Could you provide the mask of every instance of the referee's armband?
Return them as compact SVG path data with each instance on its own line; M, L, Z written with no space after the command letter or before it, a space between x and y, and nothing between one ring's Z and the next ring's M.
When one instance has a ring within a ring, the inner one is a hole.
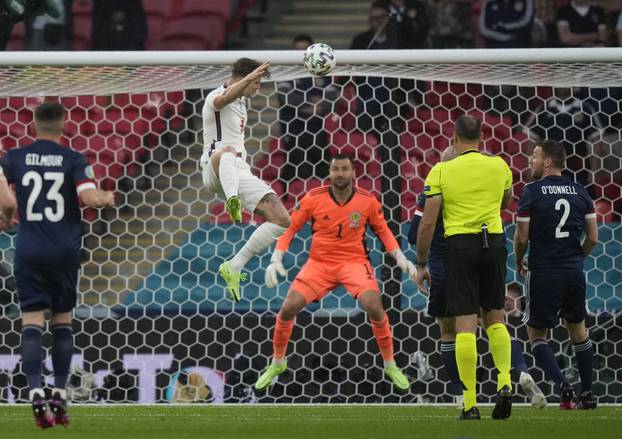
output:
M425 181L424 186L424 193L427 198L433 197L442 194L440 178L441 174L441 163L437 163L437 164L433 166L428 175Z

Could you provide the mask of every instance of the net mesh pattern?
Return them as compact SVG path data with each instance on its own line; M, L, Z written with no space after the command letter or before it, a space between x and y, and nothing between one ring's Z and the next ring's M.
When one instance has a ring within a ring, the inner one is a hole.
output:
M393 329L397 364L404 368L414 385L406 395L396 395L383 377L381 361L366 317L343 288L335 291L299 315L289 348L289 368L263 397L250 389L270 358L273 321L294 276L306 259L311 235L306 227L293 242L284 262L290 273L276 290L265 287L263 280L270 252L251 261L245 269L250 275L242 290L242 301L234 306L226 297L222 281L215 276L220 263L241 247L261 219L246 213L242 225L230 225L221 200L204 193L198 163L202 150L201 108L207 92L225 81L229 71L225 65L143 67L5 67L0 70L0 96L0 120L0 140L5 151L34 139L32 108L45 99L57 99L69 110L64 142L85 154L93 165L100 188L116 191L118 209L85 210L84 263L75 325L76 343L71 397L75 400L135 401L296 402L452 402L440 356L439 330L426 312L426 300L414 284L397 275L383 255L378 240L369 234L368 242ZM620 309L621 255L620 199L622 143L619 100L622 66L614 64L341 66L331 78L308 78L298 66L275 66L272 80L248 104L247 147L254 172L270 183L289 210L310 189L326 183L328 156L339 151L354 155L358 185L377 194L407 256L415 257L405 238L425 176L451 141L453 122L460 114L475 114L483 120L482 149L506 159L514 175L513 200L503 215L507 236L511 239L517 199L530 178L528 159L534 139L557 136L569 150L569 175L586 185L596 202L601 242L586 263L591 333L595 343L595 392L603 402L622 402L622 387L616 377L622 367L622 333L616 312ZM0 235L3 256L0 299L0 400L11 401L25 399L25 381L19 365L19 324L11 265L16 231ZM559 328L555 330L556 351L569 381L579 379L567 338ZM495 374L491 357L485 353L477 371L482 400L495 396ZM526 352L527 363L543 391L554 401L553 390ZM517 310L508 319L519 340L527 339ZM522 289L510 254L508 281ZM478 341L480 353L489 352L484 334ZM210 391L188 391L188 381Z

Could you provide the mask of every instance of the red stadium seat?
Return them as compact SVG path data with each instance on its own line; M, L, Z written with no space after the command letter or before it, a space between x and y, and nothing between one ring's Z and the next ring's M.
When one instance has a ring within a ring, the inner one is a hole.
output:
M91 48L92 36L92 18L90 14L88 15L78 15L74 16L73 24L74 28L74 50L88 50Z
M225 22L230 18L232 13L231 8L231 1L207 0L183 0L180 2L181 6L179 11L179 15L183 16L212 15L219 16Z
M153 15L147 15L147 21L148 35L145 44L147 50L151 50L157 46L162 40L166 26L166 19L162 17Z
M24 50L25 46L25 26L23 22L18 22L20 23L15 24L12 31L10 38L5 50L10 51L20 51Z
M149 16L155 16L159 17L163 19L167 19L173 15L173 4L178 2L170 0L142 0L143 7L146 15Z

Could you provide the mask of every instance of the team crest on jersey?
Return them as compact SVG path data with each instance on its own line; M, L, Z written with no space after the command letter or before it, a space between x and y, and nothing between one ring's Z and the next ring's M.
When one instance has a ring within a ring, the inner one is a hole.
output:
M356 228L360 226L361 219L362 217L360 213L358 212L352 212L350 216L350 227L352 228Z
M95 174L92 166L90 165L85 168L85 174L88 178L93 179L95 178Z

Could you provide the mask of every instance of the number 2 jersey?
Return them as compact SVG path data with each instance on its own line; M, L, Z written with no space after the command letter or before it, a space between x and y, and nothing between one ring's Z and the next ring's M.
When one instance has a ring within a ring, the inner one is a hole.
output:
M528 260L529 271L570 271L583 269L583 258L581 246L581 237L584 230L586 218L596 217L593 201L583 186L574 182L563 176L548 176L525 186L518 207L517 221L529 221L529 238L530 246Z
M388 253L399 248L397 241L385 221L382 208L379 202L373 194L359 188L354 188L351 198L341 205L335 200L330 186L324 186L312 190L305 195L300 202L299 207L293 211L291 225L279 239L276 246L277 250L286 251L290 244L296 232L300 231L306 222L310 220L313 234L309 258L324 263L364 262L368 260L368 250L366 245L365 236L366 226L370 225L375 234L380 238Z
M93 178L93 172L84 155L51 141L38 140L29 145L10 150L1 161L2 169L9 184L14 184L19 216L19 230L16 240L15 265L20 266L71 269L77 269L80 264L80 251L82 240L82 228L78 194L85 189L96 188Z

